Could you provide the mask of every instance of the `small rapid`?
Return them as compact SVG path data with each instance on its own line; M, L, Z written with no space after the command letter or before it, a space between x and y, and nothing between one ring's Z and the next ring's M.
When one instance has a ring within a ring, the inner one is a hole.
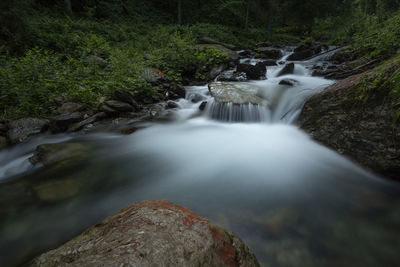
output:
M285 65L267 67L267 80L239 82L239 86L252 88L265 103L261 105L217 103L210 94L207 86L186 87L186 98L177 100L178 107L173 112L174 122L154 125L127 136L105 135L85 137L83 144L90 144L90 151L79 164L70 168L40 168L25 176L20 173L3 191L2 206L10 205L2 215L0 249L3 262L18 263L18 257L26 257L62 243L96 222L133 202L154 199L165 199L186 207L235 233L252 249L263 266L323 267L336 266L398 266L400 202L398 185L378 177L331 150L315 142L294 124L307 98L333 83L323 78L311 77L309 62L296 62L293 74L277 76ZM51 188L54 177L62 184L80 184L73 198L53 203L40 200L43 184ZM22 166L37 142L21 150L23 146L13 148L6 153L16 153L16 166ZM10 158L6 161L4 152L0 152L2 165L0 173L5 174ZM279 85L282 78L296 81L293 86ZM78 137L67 137L69 141L82 142ZM203 102L207 102L203 112L198 111ZM40 140L40 144L49 140Z

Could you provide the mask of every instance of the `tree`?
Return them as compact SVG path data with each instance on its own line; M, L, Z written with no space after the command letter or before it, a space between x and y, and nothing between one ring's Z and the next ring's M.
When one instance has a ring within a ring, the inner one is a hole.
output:
M182 25L182 0L178 0L178 24L181 25Z

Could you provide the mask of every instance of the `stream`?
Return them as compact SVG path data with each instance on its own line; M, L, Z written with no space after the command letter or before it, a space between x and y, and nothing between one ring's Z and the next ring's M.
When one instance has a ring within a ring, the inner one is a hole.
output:
M399 250L400 246L400 188L398 184L371 173L335 152L315 142L294 124L306 99L313 94L331 85L333 81L311 76L311 67L324 61L323 57L308 61L295 62L294 74L276 77L285 64L286 53L280 65L267 68L267 80L241 82L236 84L244 90L251 90L266 101L264 105L217 103L210 94L207 86L186 87L186 98L177 100L178 108L172 111L173 122L156 124L127 136L110 134L39 136L0 153L0 266L11 266L20 264L39 253L62 244L97 222L134 202L153 199L165 199L188 208L238 235L255 253L262 266L290 267L353 266L400 266ZM28 160L39 143L77 143L84 152L83 156L69 164L50 168L32 167ZM292 87L277 84L283 79L292 79L298 82ZM208 101L202 114L198 109L202 101ZM245 59L254 65L257 60Z

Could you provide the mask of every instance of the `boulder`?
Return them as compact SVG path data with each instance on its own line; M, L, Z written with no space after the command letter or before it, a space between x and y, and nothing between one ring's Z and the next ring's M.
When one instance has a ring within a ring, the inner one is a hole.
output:
M257 58L274 59L278 59L282 57L282 53L280 49L272 47L258 47L260 48L256 48L255 50L258 54Z
M260 266L255 256L245 244L231 232L225 230L187 209L166 201L155 200L151 201L145 201L133 204L100 222L65 244L55 249L41 255L29 263L30 266L244 266L248 267Z
M236 72L241 73L241 72L246 73L247 78L253 80L261 80L267 78L265 77L266 73L266 68L264 64L260 62L255 65L247 64L242 63L237 65L237 67Z
M294 72L295 65L294 63L290 63L286 65L285 65L281 71L277 74L277 77L285 75L293 74Z
M280 85L293 86L299 83L297 82L299 81L297 81L293 79L284 79L280 81L279 84Z
M223 82L214 82L209 84L209 90L211 94L217 102L224 103L243 104L266 105L265 100L257 95L258 93L258 88L254 86L247 83Z
M288 60L292 61L296 61L305 60L313 56L314 54L313 50L311 49L307 49L302 51L296 52L290 55L287 59Z
M114 92L114 96L116 100L126 103L130 105L134 108L135 111L139 110L140 108L138 104L131 93L129 91L120 89Z
M100 107L100 111L106 113L106 114L111 116L115 115L119 113L118 111L105 104L102 104Z
M244 50L237 53L243 58L248 58L253 56L254 54L254 52L250 50Z
M75 113L68 114L64 114L54 117L53 120L51 127L51 131L54 133L58 133L66 131L71 124L81 121L83 118L83 114L79 112L73 112Z
M28 138L29 136L40 133L48 129L49 125L50 125L50 121L46 119L30 118L24 118L19 120L11 121L9 124L9 129L7 133L9 139L12 145L13 144L17 144L15 143L21 142Z
M298 125L307 132L316 140L341 153L355 160L362 165L387 177L400 178L400 137L399 122L395 120L395 113L388 97L384 95L378 96L388 91L381 88L370 89L376 96L361 100L360 95L371 86L380 86L375 81L381 78L388 80L391 74L385 74L386 70L390 73L396 69L390 64L385 64L372 71L355 75L338 82L308 99L298 119Z
M258 63L261 64L265 66L265 67L270 66L276 66L278 65L276 61L277 60L265 60Z
M134 111L134 110L133 106L127 103L115 100L109 100L105 102L106 105L115 110L119 112L129 112Z
M60 114L68 114L81 111L83 110L85 106L83 104L72 102L67 102L63 104L57 110L57 112Z
M189 100L193 103L197 103L204 100L206 98L203 95L195 93L191 93L193 94L189 94L188 99L191 99Z

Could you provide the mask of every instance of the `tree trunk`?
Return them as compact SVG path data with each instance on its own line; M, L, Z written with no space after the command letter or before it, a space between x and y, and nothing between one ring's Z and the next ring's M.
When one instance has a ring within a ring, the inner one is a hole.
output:
M178 0L178 24L181 25L182 25L182 0Z
M272 34L272 30L273 16L274 11L273 8L273 4L271 0L269 2L268 14L268 18L267 33L267 38L270 39Z
M71 0L64 0L66 7L69 12L72 12L72 9Z
M261 7L260 0L256 0L256 10L255 19L258 27L260 24L260 13Z
M246 14L245 25L245 29L248 30L249 18L250 1L251 0L247 0Z

